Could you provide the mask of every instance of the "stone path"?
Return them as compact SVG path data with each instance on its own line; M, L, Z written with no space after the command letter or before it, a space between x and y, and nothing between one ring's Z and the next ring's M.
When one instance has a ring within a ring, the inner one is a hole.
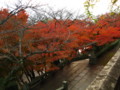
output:
M87 60L76 61L64 67L64 69L59 71L60 72L57 72L55 76L50 78L43 84L38 86L39 87L34 88L34 90L55 90L61 86L62 85L62 81L66 80L67 82L68 80L68 90L85 90L95 78L102 69L105 64L106 66L106 64L112 56L117 50L119 46L116 47L108 52L107 52L103 55L101 56L103 57L98 58L98 62L97 62L98 64L93 66L89 66L89 60L85 59Z
M49 79L43 84L39 86L35 89L33 90L55 90L61 86L62 85L62 81L66 80L67 82L68 80L68 90L85 90L90 83L91 83L98 73L102 68L103 66L96 65L94 66L89 66L89 60L85 59L87 60L76 61L72 63L67 66L62 70L59 71L54 77Z

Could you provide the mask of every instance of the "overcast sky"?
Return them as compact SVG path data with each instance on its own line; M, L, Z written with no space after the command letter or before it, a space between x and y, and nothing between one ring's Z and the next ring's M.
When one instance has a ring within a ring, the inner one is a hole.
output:
M42 4L46 6L48 5L49 6L56 10L59 9L60 9L64 8L72 11L73 12L79 13L78 12L82 14L85 12L84 4L83 3L87 0L32 0L32 3L35 4L37 3L38 5L38 3L42 5ZM109 10L110 6L109 8L110 2L112 0L99 0L99 2L95 4L94 8L90 11L94 14L92 15L98 15L103 14L110 11ZM18 0L0 0L0 8L2 8L6 7L6 5L12 6L13 5L16 3L17 3ZM22 0L23 2L27 1L26 2L29 0Z

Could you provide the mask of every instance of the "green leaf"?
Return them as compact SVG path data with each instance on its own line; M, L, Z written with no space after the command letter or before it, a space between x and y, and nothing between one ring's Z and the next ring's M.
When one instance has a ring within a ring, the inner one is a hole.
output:
M119 0L111 0L112 4L114 4Z

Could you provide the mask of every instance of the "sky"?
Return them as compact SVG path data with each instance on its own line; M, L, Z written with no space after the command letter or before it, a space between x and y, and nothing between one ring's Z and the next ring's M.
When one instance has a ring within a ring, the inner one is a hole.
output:
M63 9L63 8L71 11L77 13L84 14L85 12L84 4L83 3L87 0L32 0L32 4L40 4L45 6L43 7L47 7L48 6L53 8L54 10ZM111 0L97 0L100 1L96 3L93 9L90 9L92 13L92 14L96 16L97 15L105 14L105 13L109 12L109 8L111 7L109 7ZM11 6L15 4L15 2L16 4L18 0L0 0L0 8L4 8L7 6L5 5ZM22 0L23 2L24 3L30 0Z

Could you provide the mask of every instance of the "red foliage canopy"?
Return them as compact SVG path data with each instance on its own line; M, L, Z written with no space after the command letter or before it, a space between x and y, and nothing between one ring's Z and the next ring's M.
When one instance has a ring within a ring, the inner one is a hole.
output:
M46 67L46 71L58 69L53 63L54 61L62 59L66 59L70 60L74 57L76 56L76 51L82 46L94 41L97 42L98 46L107 44L116 40L120 38L120 15L118 14L111 15L109 14L104 15L98 18L98 22L94 24L94 23L84 20L50 20L46 23L40 21L34 25L30 26L28 26L27 22L28 16L25 11L26 10L22 10L16 15L14 15L8 20L4 24L0 25L0 35L1 33L0 40L0 44L1 52L4 53L11 53L16 57L21 57L26 59L32 62L33 63L31 67L37 70L41 70ZM4 9L0 11L0 20L1 22L11 15L8 11L7 9Z

